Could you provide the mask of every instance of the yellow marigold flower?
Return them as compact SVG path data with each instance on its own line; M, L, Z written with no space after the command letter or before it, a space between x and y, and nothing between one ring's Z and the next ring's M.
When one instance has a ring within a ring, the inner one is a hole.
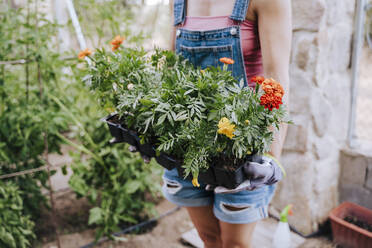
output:
M88 48L85 49L79 52L78 57L78 59L83 59L87 56L91 55L92 53L92 51Z
M192 179L192 183L194 187L200 187L200 185L198 181L198 179L199 178L195 177Z
M235 125L230 123L229 119L228 119L225 117L224 117L219 121L218 128L219 128L218 131L219 134L223 134L227 136L228 138L232 139L235 135L233 133L235 130Z
M114 51L118 49L125 39L125 37L120 37L122 36L118 35L110 42L112 46L112 51Z
M224 57L222 58L220 58L219 61L225 64L234 64L234 60L230 58Z
M250 124L250 121L249 120L245 120L245 124L248 125Z
M249 150L245 153L248 155L252 154L253 153Z

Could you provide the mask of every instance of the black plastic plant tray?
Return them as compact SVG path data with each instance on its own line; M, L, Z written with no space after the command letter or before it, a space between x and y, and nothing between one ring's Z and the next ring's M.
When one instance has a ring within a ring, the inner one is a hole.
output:
M123 142L125 142L133 146L139 146L139 142L138 141L139 139L137 135L134 131L130 130L127 129L120 125L119 128L121 130L123 139Z
M139 150L141 154L145 155L150 158L155 157L156 157L156 151L154 147L152 146L154 145L148 144L139 144Z
M139 140L139 139L134 131L129 130L123 127L121 124L112 122L111 120L118 115L117 113L113 113L101 119L102 121L106 122L109 128L109 130L114 139L109 142L112 143L121 143L125 142L133 146L138 146L139 143L136 141Z
M199 172L199 174L198 181L206 184L217 185L217 181L216 178L215 173L212 167L210 167L206 170L203 170Z
M244 168L244 164L240 165L237 169L233 171L218 167L214 167L213 166L216 177L217 184L225 187L229 189L233 189L237 187L239 185L245 180L245 176L243 168Z
M108 125L109 129L110 132L114 139L109 142L112 143L118 143L125 142L123 137L121 127L120 129L120 124L114 123L109 120L111 120L118 114L113 113L101 119L104 122Z
M179 165L181 163L178 160L174 159L167 155L163 153L159 154L161 155L155 157L155 158L157 162L158 163L166 169L171 170Z

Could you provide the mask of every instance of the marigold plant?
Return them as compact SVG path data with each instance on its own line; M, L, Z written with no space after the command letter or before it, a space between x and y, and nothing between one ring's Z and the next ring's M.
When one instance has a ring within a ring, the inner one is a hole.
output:
M155 50L151 53L147 53L142 50L123 48L114 53L98 49L95 54L90 73L86 78L90 81L91 88L99 92L99 99L103 106L114 106L122 120L122 125L137 132L140 137L142 143L151 143L156 149L158 154L163 152L182 162L187 175L192 174L194 187L199 185L198 178L199 172L206 169L210 166L225 166L226 164L217 164L221 161L232 167L236 166L246 159L247 154L268 152L274 135L269 126L279 128L279 124L283 122L290 123L282 101L284 91L280 84L272 79L266 79L260 76L251 79L256 83L255 88L245 87L243 80L238 82L232 75L227 66L235 62L229 58L220 58L221 67L196 68L186 60L170 51Z

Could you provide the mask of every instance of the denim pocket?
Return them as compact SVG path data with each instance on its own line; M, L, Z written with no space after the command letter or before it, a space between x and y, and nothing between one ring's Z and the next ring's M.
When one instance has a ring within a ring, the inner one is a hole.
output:
M225 57L232 58L233 54L233 45L204 46L190 47L188 46L180 45L180 53L194 65L199 66L203 69L207 68L208 66L212 66L216 67L218 66L222 67L224 65L219 60L220 58ZM232 67L230 64L228 69L232 71Z

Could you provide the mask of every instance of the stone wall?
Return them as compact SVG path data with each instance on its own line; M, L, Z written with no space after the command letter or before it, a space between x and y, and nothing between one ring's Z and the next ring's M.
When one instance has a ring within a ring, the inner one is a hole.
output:
M372 209L372 149L368 151L364 151L360 149L356 150L344 149L341 153L340 164L341 162L341 170L339 184L340 202L347 201L351 201L368 208ZM372 148L371 146L363 146L368 147Z
M350 103L351 72L350 68L352 37L354 17L355 0L292 0L293 16L293 40L290 71L290 102L291 116L295 124L289 127L281 161L287 170L287 177L280 183L271 208L273 214L290 202L294 204L294 216L290 218L290 224L305 235L316 231L321 223L327 219L329 211L338 204L338 187L340 150L344 147L346 143Z

